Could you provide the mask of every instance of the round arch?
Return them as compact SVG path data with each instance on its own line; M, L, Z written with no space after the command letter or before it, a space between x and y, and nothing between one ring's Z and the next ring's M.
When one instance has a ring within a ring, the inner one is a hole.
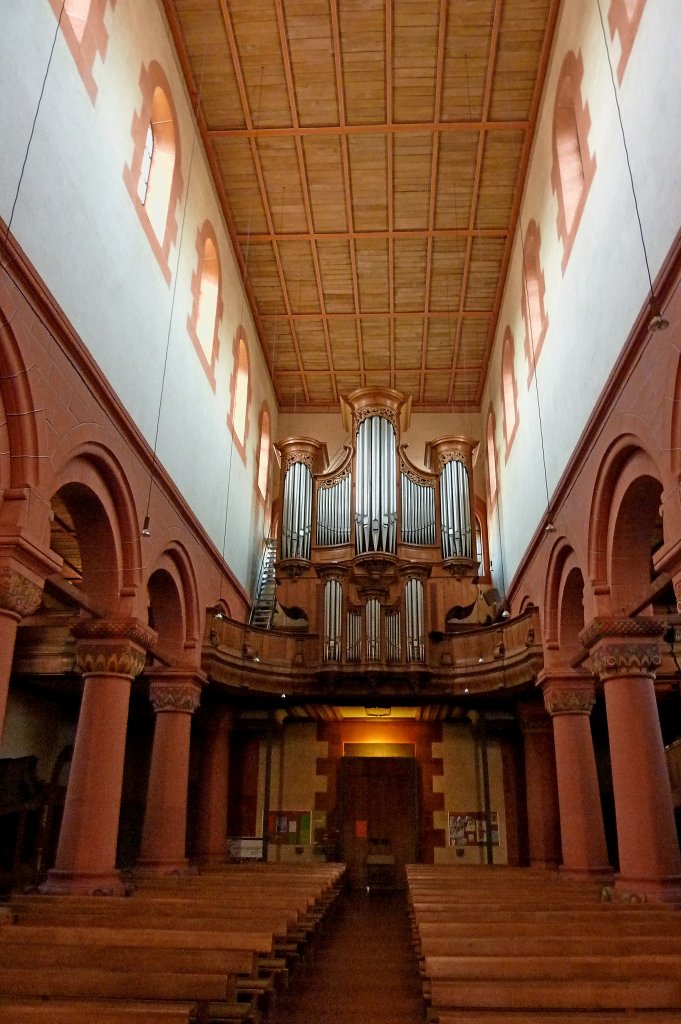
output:
M607 452L599 468L589 517L588 574L592 586L602 594L608 596L611 611L623 607L640 592L643 580L641 575L643 560L648 567L652 539L643 535L641 524L645 520L652 529L652 521L657 517L662 491L662 476L654 459L634 434L625 434L616 439ZM636 565L631 561L634 550L636 554ZM629 552L625 547L629 544L635 545ZM637 501L644 504L637 508Z
M188 552L179 540L166 538L162 546L161 554L150 564L147 580L147 589L150 624L159 634L158 651L165 659L175 664L182 664L192 652L200 652L201 630L201 616L198 590L195 572Z
M142 578L141 563L140 530L133 494L120 459L104 440L91 439L98 431L90 424L77 426L63 438L52 459L54 470L51 479L46 482L46 492L50 499L65 488L77 488L83 494L91 493L98 502L111 530L113 549L110 571L116 574L116 587L119 598L125 590L129 594L139 587ZM87 529L87 523L83 519L82 528Z
M0 465L3 480L7 468L9 477L8 486L14 488L30 486L39 489L42 482L44 458L47 448L44 414L41 408L43 402L37 402L30 376L30 367L26 366L10 322L4 310L0 307L0 363L3 369L0 378L0 403L4 411L5 431L8 443L7 448L9 455L2 458Z

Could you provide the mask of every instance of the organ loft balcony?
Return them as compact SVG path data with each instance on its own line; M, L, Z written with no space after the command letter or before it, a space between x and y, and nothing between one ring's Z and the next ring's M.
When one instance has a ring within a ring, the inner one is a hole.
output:
M540 666L539 624L532 610L514 622L506 621L500 599L483 564L481 515L476 515L474 473L478 442L463 435L440 436L427 443L421 465L411 459L402 438L410 428L411 398L391 388L373 386L356 390L341 401L342 424L349 439L330 462L325 442L311 437L285 437L275 445L282 469L275 530L277 544L269 547L267 607L247 628L218 617L208 628L203 660L210 675L221 674L230 685L260 685L273 692L358 695L371 691L388 695L469 693L531 685ZM265 571L259 588L265 593Z

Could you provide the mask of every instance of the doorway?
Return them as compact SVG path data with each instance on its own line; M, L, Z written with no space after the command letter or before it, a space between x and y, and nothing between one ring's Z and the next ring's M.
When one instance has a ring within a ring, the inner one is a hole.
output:
M340 764L340 790L342 853L352 888L406 888L405 864L416 862L418 846L418 775L416 759L407 757L342 757Z

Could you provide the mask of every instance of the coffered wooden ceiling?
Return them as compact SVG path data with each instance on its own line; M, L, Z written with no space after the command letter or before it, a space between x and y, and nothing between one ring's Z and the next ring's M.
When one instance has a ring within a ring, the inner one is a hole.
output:
M416 408L461 408L479 405L490 345L496 323L545 71L560 0L162 0L181 62L281 407L315 410L337 408L338 396L364 384L387 384L411 394Z

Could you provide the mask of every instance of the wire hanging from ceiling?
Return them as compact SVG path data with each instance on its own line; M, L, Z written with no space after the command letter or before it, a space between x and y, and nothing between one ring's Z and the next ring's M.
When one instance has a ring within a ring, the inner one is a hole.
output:
M251 196L247 221L246 244L244 254L244 261L239 324L243 326L243 316L246 303L246 291L250 258L250 251L254 200ZM223 565L225 561L227 533L231 487L233 459L235 444L233 424L230 433L230 449L227 472L227 487L226 491L222 541L220 553ZM261 64L258 94L258 101L254 123L254 128L258 129L260 122L264 68ZM224 573L221 569L220 574L218 595L215 618L220 619L224 618L221 608ZM238 345L235 354L236 359L234 392L235 396L238 380L239 350Z
M26 167L34 136L37 122L57 41L65 8L66 0L62 0L62 2L57 20L43 77L29 136L25 150L8 221L5 228L4 236L0 250L0 262L4 267L4 262L7 251L8 241L22 185Z
M179 271L190 192L195 149L198 132L198 111L201 100L205 63L205 50L204 52L195 108L192 104L192 121L194 130L191 144L186 188L177 249L177 254L169 314L157 415L152 453L152 459L149 471L149 483L145 513L141 534L144 538L150 536L150 526L151 520L150 511L152 491L157 460L158 441L163 404L173 321L179 275ZM179 134L179 123L177 129Z
M546 501L546 520L544 531L548 533L555 532L555 526L552 521L545 449L544 433L540 399L535 347L534 342L533 328L528 288L524 230L521 215L519 214L518 223L520 231L520 237L522 261L522 277L528 335L530 340L530 348L537 408L539 433Z
M600 0L596 0L607 59L622 141L627 169L631 187L636 217L643 253L649 288L649 300L648 307L649 315L648 328L652 331L660 331L668 328L669 322L662 316L660 301L655 293L645 239L628 147L610 50L608 43L604 20Z

